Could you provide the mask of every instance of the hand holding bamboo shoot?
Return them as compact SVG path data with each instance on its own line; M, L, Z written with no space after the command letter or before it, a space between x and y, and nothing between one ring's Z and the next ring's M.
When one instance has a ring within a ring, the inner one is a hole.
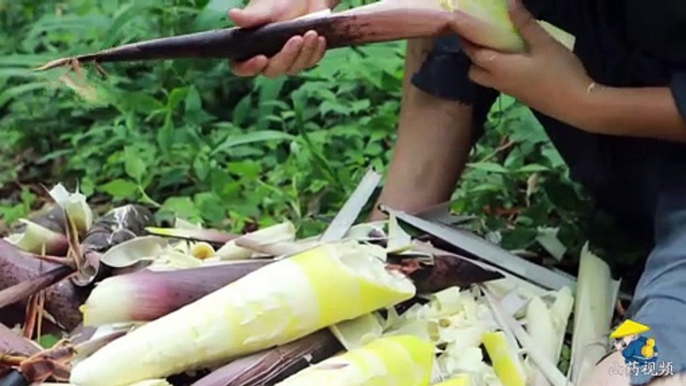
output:
M512 52L525 50L523 41L514 28L507 12L507 0L382 0L377 2L336 13L319 13L290 20L277 22L258 27L242 28L235 27L156 39L129 44L71 58L58 59L48 63L37 70L45 70L62 66L76 67L83 62L107 62L176 59L186 58L247 60L258 55L273 56L279 52L290 38L303 35L312 29L326 39L327 49L418 38L430 38L454 33L453 23L463 23L464 38L484 47ZM572 36L548 23L540 22L552 35L567 47L571 47L575 41Z

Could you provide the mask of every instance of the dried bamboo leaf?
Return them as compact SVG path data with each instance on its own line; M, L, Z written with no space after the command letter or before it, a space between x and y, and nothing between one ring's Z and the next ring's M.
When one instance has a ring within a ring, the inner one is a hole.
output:
M483 239L465 230L457 229L440 224L430 222L409 214L386 207L381 208L390 214L394 214L399 220L430 234L477 258L482 259L510 273L549 289L558 290L564 287L574 289L575 279L569 275L554 271L526 260L507 251L498 246Z
M367 172L351 195L329 225L319 240L321 242L337 241L343 239L359 216L363 208L369 201L381 180L382 176L371 167Z

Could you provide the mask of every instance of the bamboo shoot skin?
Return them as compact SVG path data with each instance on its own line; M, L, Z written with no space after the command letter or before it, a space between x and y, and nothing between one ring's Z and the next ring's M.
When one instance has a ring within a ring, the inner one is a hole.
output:
M192 384L191 386L253 386L272 385L285 379L312 365L339 353L344 349L333 334L326 328L315 333L287 344L282 345L234 360Z
M264 266L273 263L267 260L228 265L221 265L214 267L204 267L166 271L152 271L146 270L110 277L99 283L90 294L83 307L83 322L85 326L99 326L114 323L145 322L151 321L177 310Z
M355 243L327 244L266 266L172 313L144 325L107 345L74 367L70 381L78 386L125 386L132 382L163 377L225 361L296 340L323 328L412 298L416 292L414 285L404 276L385 269L385 263L374 255L378 252L371 247Z
M0 354L19 355L30 356L40 351L40 347L32 341L19 335L8 327L0 323Z
M443 35L450 33L451 14L438 8L424 8L382 4L378 3L367 6L359 7L343 12L322 17L302 18L272 23L264 26L245 28L227 28L169 37L129 44L90 54L69 58L58 59L38 68L39 71L69 65L75 60L79 62L111 62L189 58L246 60L257 55L273 56L281 51L286 42L293 36L303 35L308 31L313 30L327 39L327 49L351 46L355 45ZM404 20L403 25L398 25L398 19Z
M500 279L504 276L498 272L485 269L466 260L455 256L447 255L436 255L433 259L433 264L425 269L420 269L407 275L414 281L418 293L425 294L436 293L454 286L465 288L477 283L482 283Z
M299 372L275 386L312 386L316 385L341 386L429 386L433 368L435 347L432 343L413 336L400 335L376 339L366 345L349 351L341 355L330 358Z
M60 268L60 264L41 260L22 252L10 243L0 238L0 290L28 281L35 279L40 275L52 270ZM84 302L88 291L77 287L68 280L63 280L45 289L45 310L56 319L59 324L69 331L82 322L82 315L79 310L79 306ZM26 305L26 300L16 303L22 306Z

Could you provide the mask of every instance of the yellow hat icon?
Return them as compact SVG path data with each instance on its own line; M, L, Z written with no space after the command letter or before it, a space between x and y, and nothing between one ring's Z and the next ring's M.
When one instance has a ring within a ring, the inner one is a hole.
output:
M638 335L650 331L650 327L647 326L629 319L623 322L610 336L613 339L617 339L633 335Z

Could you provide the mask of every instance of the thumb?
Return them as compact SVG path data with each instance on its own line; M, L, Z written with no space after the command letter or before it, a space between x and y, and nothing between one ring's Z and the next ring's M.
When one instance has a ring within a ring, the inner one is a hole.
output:
M283 1L257 0L253 0L243 9L234 8L229 11L229 17L235 22L238 27L254 27L278 21L282 19L288 8Z
M515 27L529 47L529 49L533 49L537 46L554 41L553 37L539 24L534 16L526 9L521 0L508 0L509 6L509 15Z

